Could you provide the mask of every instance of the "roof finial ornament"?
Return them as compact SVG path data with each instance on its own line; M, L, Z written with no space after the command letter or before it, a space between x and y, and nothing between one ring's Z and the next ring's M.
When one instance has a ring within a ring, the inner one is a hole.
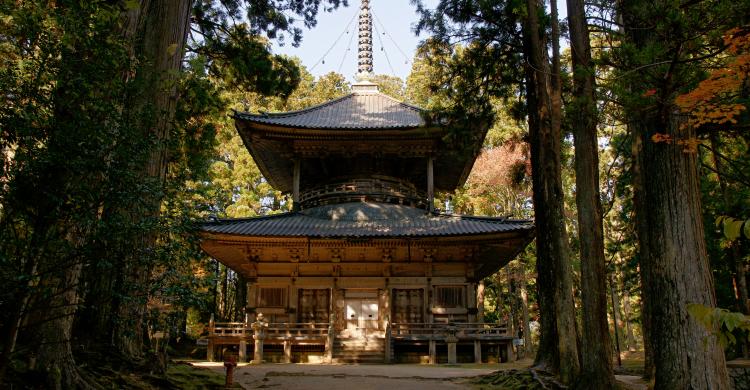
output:
M356 76L356 80L363 81L369 79L373 74L373 50L372 19L370 9L370 4L369 0L361 0L360 13L359 12L358 57L358 73Z

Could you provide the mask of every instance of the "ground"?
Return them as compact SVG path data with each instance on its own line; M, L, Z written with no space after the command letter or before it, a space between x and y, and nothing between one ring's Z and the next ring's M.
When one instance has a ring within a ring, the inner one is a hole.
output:
M481 385L476 383L482 377L500 370L511 372L526 368L531 365L531 360L523 360L515 363L500 364L424 365L403 364L391 365L376 364L358 365L288 364L272 364L256 365L240 364L235 371L235 382L247 389L265 388L276 389L333 390L338 389L355 390L388 390L411 389L445 390L490 388L497 389L502 387ZM638 377L618 377L628 389L645 389ZM207 368L217 373L224 373L223 363L194 362L193 366Z

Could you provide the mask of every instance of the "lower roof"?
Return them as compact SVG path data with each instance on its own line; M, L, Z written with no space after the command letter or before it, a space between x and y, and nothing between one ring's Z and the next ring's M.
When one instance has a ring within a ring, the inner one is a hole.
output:
M402 205L365 202L354 202L341 204L320 206L300 211L261 217L238 219L227 219L208 222L201 225L201 230L206 233L259 237L353 238L440 237L481 235L508 232L532 232L534 228L533 222L528 220L516 220L494 217L475 217L440 214L429 214L426 210Z

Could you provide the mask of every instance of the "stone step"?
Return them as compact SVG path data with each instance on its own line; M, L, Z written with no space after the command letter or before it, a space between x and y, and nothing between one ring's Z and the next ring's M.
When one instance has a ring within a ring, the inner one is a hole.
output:
M348 340L344 341L342 340L336 340L332 343L339 345L385 345L385 341L381 340L370 340L366 341L356 340Z
M333 361L339 363L383 363L385 359L384 358L384 352L380 352L378 353L335 353L333 357Z

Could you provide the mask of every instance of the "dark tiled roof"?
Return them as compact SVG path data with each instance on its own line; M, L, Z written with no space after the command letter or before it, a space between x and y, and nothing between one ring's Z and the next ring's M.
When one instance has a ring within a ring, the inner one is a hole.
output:
M297 111L280 113L270 113L257 115L248 113L235 113L236 118L253 122L279 126L296 128L327 129L384 129L424 127L425 123L420 114L421 109L402 102L378 92L356 92L323 104Z
M532 221L512 220L501 218L456 216L448 215L427 215L425 210L399 205L372 203L349 203L345 204L321 206L301 211L270 216L244 219L230 219L202 224L202 231L210 233L251 236L277 236L334 237L425 237L471 235L533 230Z

